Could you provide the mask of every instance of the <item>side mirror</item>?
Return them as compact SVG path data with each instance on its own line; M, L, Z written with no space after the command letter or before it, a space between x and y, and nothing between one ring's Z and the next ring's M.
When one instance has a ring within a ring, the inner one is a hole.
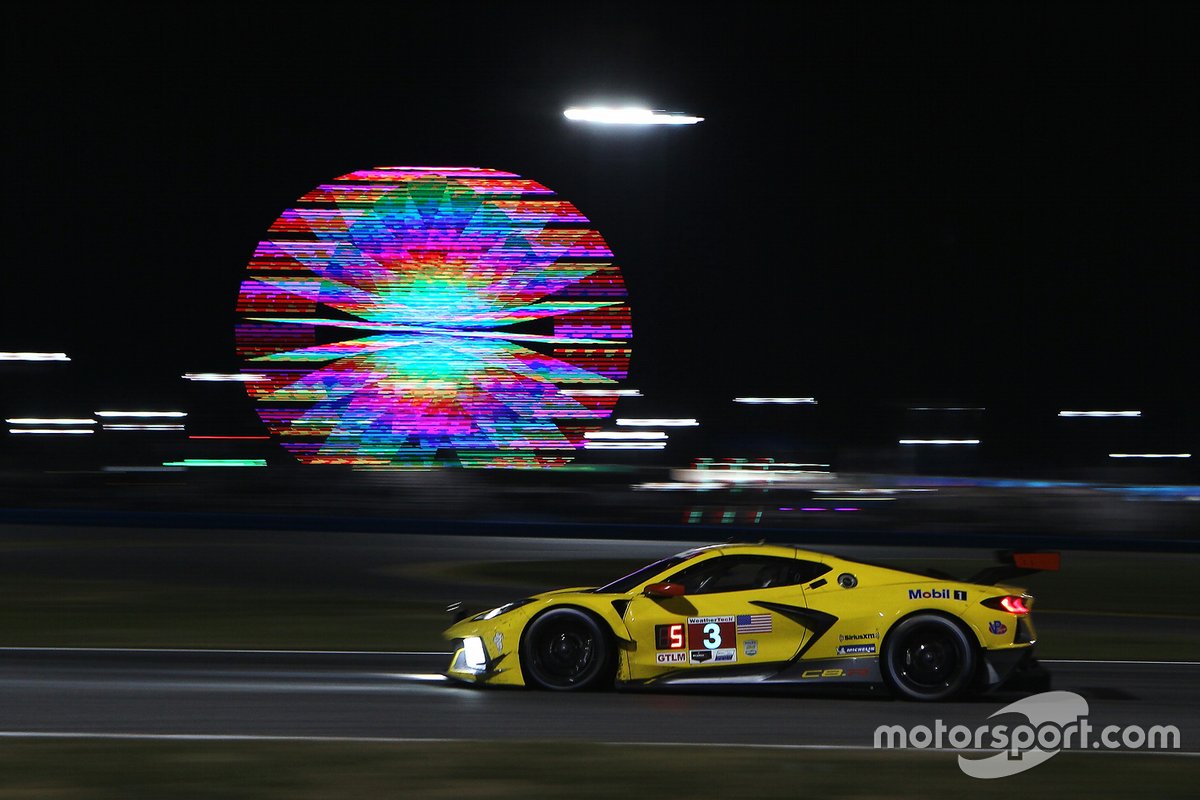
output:
M685 595L685 588L682 584L666 582L647 585L643 594L650 597L663 598L681 597Z

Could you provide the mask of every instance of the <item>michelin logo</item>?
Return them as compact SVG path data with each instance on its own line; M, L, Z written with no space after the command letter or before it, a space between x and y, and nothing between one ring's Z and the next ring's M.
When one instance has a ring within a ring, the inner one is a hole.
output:
M876 652L876 644L861 644L859 645L844 645L837 647L836 654L841 655L872 654Z

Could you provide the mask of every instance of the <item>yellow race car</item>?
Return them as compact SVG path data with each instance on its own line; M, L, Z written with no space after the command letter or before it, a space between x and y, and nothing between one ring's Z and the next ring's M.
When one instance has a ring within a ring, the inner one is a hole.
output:
M610 686L692 686L718 684L884 684L904 698L941 701L967 692L993 689L1017 673L1039 673L1032 655L1036 634L1029 615L1033 600L1024 590L996 583L1024 574L1058 567L1058 553L1009 554L1007 564L991 567L966 582L933 573L917 574L782 545L722 544L691 549L656 562L601 587L564 589L542 593L461 619L443 633L454 650L447 676L474 684L532 686L560 691Z

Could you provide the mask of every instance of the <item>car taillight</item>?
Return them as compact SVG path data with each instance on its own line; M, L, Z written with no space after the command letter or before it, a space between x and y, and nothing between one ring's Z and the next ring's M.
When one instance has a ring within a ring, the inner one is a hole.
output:
M989 607L1005 611L1015 615L1026 615L1030 613L1030 608L1026 605L1024 597L1019 596L1007 595L998 597L989 598L983 601L982 604Z

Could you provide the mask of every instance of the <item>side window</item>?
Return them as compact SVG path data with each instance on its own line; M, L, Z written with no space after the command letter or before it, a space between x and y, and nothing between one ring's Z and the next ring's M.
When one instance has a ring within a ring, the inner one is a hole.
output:
M803 582L828 570L827 566L818 563L785 558L748 555L738 555L713 558L687 568L670 577L670 582L683 584L687 594L701 594L740 591L759 588L768 588L791 585Z
M830 566L817 562L797 559L794 563L791 583L807 583L814 580L832 569Z

